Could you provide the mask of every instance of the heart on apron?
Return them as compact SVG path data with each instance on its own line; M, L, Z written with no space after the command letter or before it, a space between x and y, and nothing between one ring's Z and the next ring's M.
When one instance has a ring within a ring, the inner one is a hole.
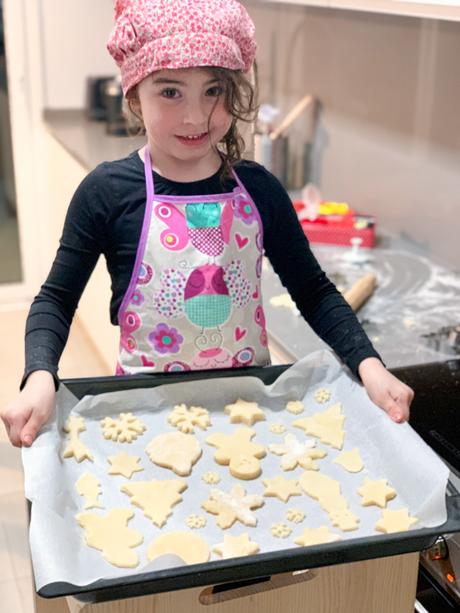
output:
M248 243L250 238L241 236L239 233L236 233L235 236L236 241L239 249L242 250Z
M238 325L235 330L235 337L236 341L240 341L246 335L247 331L247 329L240 328Z

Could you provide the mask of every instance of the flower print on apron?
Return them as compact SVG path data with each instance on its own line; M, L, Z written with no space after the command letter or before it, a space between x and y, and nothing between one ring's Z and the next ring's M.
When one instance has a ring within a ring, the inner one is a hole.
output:
M233 170L237 185L232 192L223 194L187 196L171 196L155 195L150 154L146 146L144 163L147 198L141 236L131 280L119 310L120 341L117 374L198 370L256 365L262 366L270 363L260 285L262 267L263 229L258 209Z

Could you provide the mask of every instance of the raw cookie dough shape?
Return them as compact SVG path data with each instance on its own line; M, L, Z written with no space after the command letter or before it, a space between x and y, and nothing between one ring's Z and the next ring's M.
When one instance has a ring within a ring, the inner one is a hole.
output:
M213 471L207 471L201 477L203 481L207 484L217 484L219 483L221 479L218 473Z
M291 508L287 510L286 515L287 520L296 523L301 523L305 518L305 514L302 510L295 508Z
M281 468L286 471L294 469L298 465L307 470L318 470L318 465L312 460L322 458L328 455L326 451L316 447L315 441L311 440L300 442L294 434L287 434L284 439L284 444L271 444L268 446L270 451L277 455L283 456L281 460Z
M342 539L341 538L340 535L329 531L329 528L325 526L321 526L320 528L314 529L310 529L306 528L302 534L294 540L295 543L302 546L309 546L334 542Z
M264 479L263 483L266 488L263 495L266 497L276 497L285 502L287 502L291 496L302 495L302 491L298 484L297 478L289 480L282 476L278 476L270 479Z
M342 496L339 482L323 474L310 471L307 471L299 477L299 482L303 490L310 496L318 501L320 505L329 515L333 525L337 526L346 531L357 529L359 520L350 510L346 499Z
M185 522L188 527L192 529L196 529L203 528L206 524L207 522L205 517L198 515L194 514L190 514L192 515L187 516Z
M146 452L152 462L162 467L171 469L179 476L189 476L193 466L201 456L202 452L198 439L192 434L185 434L181 432L168 432L154 437L146 447Z
M167 519L172 513L172 507L183 500L180 494L188 487L186 481L182 480L175 479L171 480L163 480L141 481L123 485L120 490L130 496L132 504L142 509L145 516L149 518L152 522L160 528L166 523Z
M103 508L103 506L97 499L101 492L101 488L99 480L93 475L87 472L80 476L76 483L76 488L78 493L85 498L85 504L84 509L97 508Z
M288 537L291 533L292 531L290 527L286 524L282 523L277 523L279 524L273 524L271 527L271 533L274 537L279 538L284 538Z
M180 404L175 406L168 418L169 423L185 434L194 433L195 427L196 426L205 431L211 424L209 413L206 408L192 406L189 408L184 404Z
M318 438L324 443L329 445L337 449L342 449L344 437L343 423L346 417L341 413L342 405L338 402L325 411L316 413L312 416L303 418L295 421L293 425L304 430L306 434L309 434Z
M283 424L279 423L272 423L269 428L270 432L277 434L281 434L285 432L286 431L286 427Z
M288 401L286 405L286 410L292 414L298 415L304 411L304 406L302 402L300 401Z
M357 490L359 495L362 496L362 506L366 506L375 505L385 509L388 501L396 497L396 491L388 485L388 481L385 479L373 481L366 477L362 486Z
M266 418L264 411L260 409L260 408L256 402L248 402L241 399L238 399L235 403L226 405L224 408L225 413L230 415L230 423L243 423L248 426L250 426L259 421L264 421Z
M190 532L185 531L181 531L162 534L148 545L147 556L150 562L162 555L173 554L178 556L187 564L197 564L207 562L210 554L207 542L199 536Z
M223 542L217 544L213 547L213 551L224 559L236 557L252 555L257 553L260 549L259 545L253 541L251 541L247 533L244 533L239 536L234 536L225 534Z
M63 457L66 458L75 457L75 460L79 463L85 459L93 461L93 457L88 448L80 441L79 436L80 433L86 430L85 422L83 417L69 416L63 429L67 433L69 434L69 441L63 453Z
M315 391L314 396L315 399L318 403L323 404L329 401L331 397L331 391L325 388L319 388L319 389Z
M220 528L225 529L231 527L235 521L239 521L245 525L250 526L257 526L257 518L251 510L265 505L262 496L256 495L246 495L244 488L241 485L237 484L227 493L217 489L211 489L210 498L203 503L202 508L208 512L217 515L217 524Z
M143 471L144 469L138 464L140 460L139 456L130 455L125 452L120 452L119 454L110 456L108 457L108 461L111 465L108 471L108 475L121 475L129 479L130 479L135 472Z
M266 455L265 448L261 445L251 442L251 440L255 434L255 431L247 427L243 427L238 429L232 434L215 433L207 437L206 442L217 449L213 457L218 464L226 465L230 465L230 473L237 477L245 470L246 474L245 480L255 478L261 473L260 465L258 460ZM251 464L252 468L249 472L242 465L249 463L249 458L252 458Z
M358 448L354 448L353 450L347 451L343 451L332 461L340 465L349 472L354 473L360 472L364 467L362 459Z
M382 511L381 517L375 526L376 530L386 533L394 533L409 530L412 525L418 522L418 518L409 515L407 508L403 508L398 510L390 510L386 509Z
M141 533L127 527L128 521L135 515L131 509L116 508L111 510L105 517L91 513L80 513L76 515L77 522L85 531L85 541L88 546L100 550L107 562L115 566L125 568L135 568L139 563L139 556L130 549L143 543L143 537Z
M229 464L230 473L235 477L244 480L251 480L256 478L262 473L259 460L254 456L246 454L240 454L232 457Z
M142 435L146 428L144 424L130 412L126 413L120 413L118 418L107 417L100 421L104 439L122 443L126 442L130 443L138 438L138 436Z

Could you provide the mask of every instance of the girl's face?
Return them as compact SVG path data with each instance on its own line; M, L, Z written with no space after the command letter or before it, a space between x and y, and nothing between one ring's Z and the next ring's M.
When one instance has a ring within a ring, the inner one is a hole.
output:
M140 108L154 162L158 165L162 162L169 166L177 164L191 167L199 162L201 169L208 160L211 166L216 163L216 159L221 160L213 148L224 136L231 126L232 116L224 109L224 93L222 85L211 73L202 68L188 68L190 69L163 70L155 72L140 82L137 88Z

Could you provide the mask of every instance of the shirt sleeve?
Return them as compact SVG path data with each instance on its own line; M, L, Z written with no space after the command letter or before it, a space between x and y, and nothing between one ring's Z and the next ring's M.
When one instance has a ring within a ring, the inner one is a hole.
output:
M81 296L100 255L104 250L105 229L107 222L107 199L109 195L106 176L101 165L86 177L77 189L70 203L58 249L48 277L33 301L26 321L25 342L25 368L20 387L22 389L29 375L36 370L47 370L53 375L57 390L58 384L58 364L67 340L70 326Z
M320 266L311 250L309 243L298 220L297 215L288 194L276 178L259 165L259 173L263 173L263 181L253 189L254 195L251 193L260 211L264 227L264 244L265 254L304 318L319 337L330 346L339 357L358 378L358 367L362 360L369 357L381 359L351 308ZM248 184L247 189L252 192Z

